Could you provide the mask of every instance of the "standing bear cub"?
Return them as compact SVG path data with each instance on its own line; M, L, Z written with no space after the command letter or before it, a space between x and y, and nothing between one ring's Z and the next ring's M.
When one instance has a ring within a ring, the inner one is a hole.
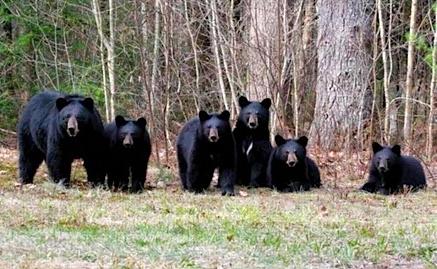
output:
M401 148L398 144L391 147L385 147L376 142L372 142L373 156L370 167L368 181L361 188L361 190L374 193L389 194L393 194L402 191L404 186L414 191L418 189L426 187L426 178L422 167L419 161L412 156L401 156Z
M202 192L208 188L211 182L215 168L219 169L219 184L221 187L222 195L234 195L234 186L236 174L236 159L235 144L229 121L230 113L226 110L219 114L216 113L210 114L204 111L200 111L197 117L187 122L182 129L177 140L177 154L180 176L183 188L186 190L197 193Z
M253 187L267 187L266 173L267 165L272 148L269 135L269 109L271 105L271 101L268 97L260 102L249 101L246 97L242 96L239 99L239 105L241 109L235 128L233 132L236 141L237 159L237 184Z
M33 182L34 175L41 163L45 160L50 176L54 182L70 186L71 165L73 160L79 158L83 159L89 182L93 185L104 184L104 146L103 125L99 114L91 98L86 98L80 95L66 95L52 91L46 91L33 96L24 110L18 125L19 165L20 181L25 184Z
M320 187L321 183L319 170L316 164L313 160L306 156L306 147L308 142L308 138L304 136L301 137L296 140L290 139L286 140L281 135L275 135L275 141L277 146L270 155L267 172L267 176L271 187L283 192L307 191L312 187Z
M131 192L141 192L144 188L147 172L148 163L151 152L151 144L148 132L145 127L147 123L145 118L141 117L135 121L133 120L126 120L123 116L117 115L114 122L105 125L105 133L106 139L109 144L109 151L107 167L107 180L108 188L116 190L120 187L122 191L127 191L129 184L129 177L131 174Z

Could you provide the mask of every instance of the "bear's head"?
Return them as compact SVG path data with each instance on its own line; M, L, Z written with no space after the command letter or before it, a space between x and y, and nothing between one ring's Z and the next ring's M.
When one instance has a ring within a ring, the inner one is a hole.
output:
M229 124L230 115L229 111L226 110L219 114L216 113L210 114L202 110L198 114L201 125L202 136L207 139L210 143L216 143L220 141L224 137L231 133L230 122Z
M372 161L378 172L382 174L390 172L393 168L398 162L401 155L401 148L399 145L395 145L392 147L385 147L376 142L372 142L373 155L374 154Z
M137 121L131 120L127 120L122 116L118 115L115 119L115 123L117 128L117 139L118 143L121 143L123 147L128 148L133 148L137 144L143 141L145 133L145 129L147 122L145 118L141 117L136 120Z
M305 135L297 139L284 139L281 135L276 135L275 140L277 147L276 154L276 158L282 161L286 166L290 167L294 167L299 164L304 162L306 157L306 148L308 141L308 139Z
M67 96L56 98L56 108L58 111L58 117L60 124L59 128L67 135L73 138L79 135L85 131L92 128L95 119L94 102L92 98L85 98L81 96L71 95Z
M245 96L240 96L238 101L241 109L238 120L244 124L248 128L254 130L261 126L262 127L268 127L269 119L269 109L271 105L271 99L267 98L259 102L249 101Z

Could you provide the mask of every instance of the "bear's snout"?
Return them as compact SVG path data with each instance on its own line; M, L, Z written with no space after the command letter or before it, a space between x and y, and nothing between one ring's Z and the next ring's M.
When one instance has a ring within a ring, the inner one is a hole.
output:
M75 116L71 116L68 120L67 125L67 132L70 137L76 137L79 131L78 124L77 120Z
M123 146L127 148L129 148L133 147L133 143L134 145L133 139L131 134L127 134L123 140Z
M251 129L254 129L258 127L258 119L256 115L250 115L249 117L248 124Z
M388 164L387 165L387 160L382 160L378 163L378 167L377 167L379 171L379 172L384 173L389 171Z
M296 154L293 152L289 152L291 153L288 153L286 164L290 167L294 167L297 164L298 160Z
M209 133L208 138L210 142L217 142L219 138L218 132L217 128L211 128L209 131Z

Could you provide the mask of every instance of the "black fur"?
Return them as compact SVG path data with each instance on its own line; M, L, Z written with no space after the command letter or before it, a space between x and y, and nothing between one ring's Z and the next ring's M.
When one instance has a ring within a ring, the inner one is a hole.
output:
M149 134L146 128L147 121L143 118L136 120L126 120L121 116L117 116L115 121L105 126L105 135L109 145L107 173L108 177L108 186L111 190L113 186L116 191L119 187L124 191L128 190L129 180L129 175L131 175L131 191L136 192L143 191L147 173L148 162L151 154L151 144Z
M95 185L102 184L104 180L104 169L103 152L104 148L103 127L100 115L95 107L92 99L77 95L65 95L61 93L52 91L46 91L33 96L25 108L18 125L19 161L20 180L24 183L33 183L33 179L37 169L44 159L48 167L49 174L54 182L60 182L67 186L70 184L71 166L73 160L79 158L83 159L89 182ZM66 129L72 117L76 119L76 128Z
M234 195L234 188L236 173L236 161L235 144L231 129L229 122L229 112L225 111L220 114L209 114L204 111L200 111L199 116L187 122L182 129L177 140L177 155L182 186L186 190L198 193L202 192L208 188L211 182L215 168L219 168L219 182L221 187L222 195Z
M267 178L271 187L283 192L307 191L312 187L321 187L320 173L316 164L313 160L306 156L306 147L308 140L305 136L295 140L291 139L287 140L276 134L275 139L277 146L271 153L267 170Z
M376 142L373 142L372 146L374 155L371 161L368 180L361 188L361 190L374 193L389 194L394 194L402 191L404 187L406 187L413 191L426 187L426 178L422 167L419 161L413 157L409 156L402 156L400 146L396 145L392 147L386 147L382 146Z
M236 141L237 157L237 184L254 187L264 187L268 186L266 176L266 171L267 165L272 148L269 136L269 109L271 105L271 101L268 97L260 102L248 101L246 97L242 96L239 99L239 105L241 109L235 128L233 132Z

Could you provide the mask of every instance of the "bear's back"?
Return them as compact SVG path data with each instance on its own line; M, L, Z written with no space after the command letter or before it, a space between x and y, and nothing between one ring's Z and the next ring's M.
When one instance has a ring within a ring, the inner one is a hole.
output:
M409 156L402 156L400 160L400 165L402 170L401 177L401 184L416 187L426 186L426 180L423 168L420 162L415 157Z

